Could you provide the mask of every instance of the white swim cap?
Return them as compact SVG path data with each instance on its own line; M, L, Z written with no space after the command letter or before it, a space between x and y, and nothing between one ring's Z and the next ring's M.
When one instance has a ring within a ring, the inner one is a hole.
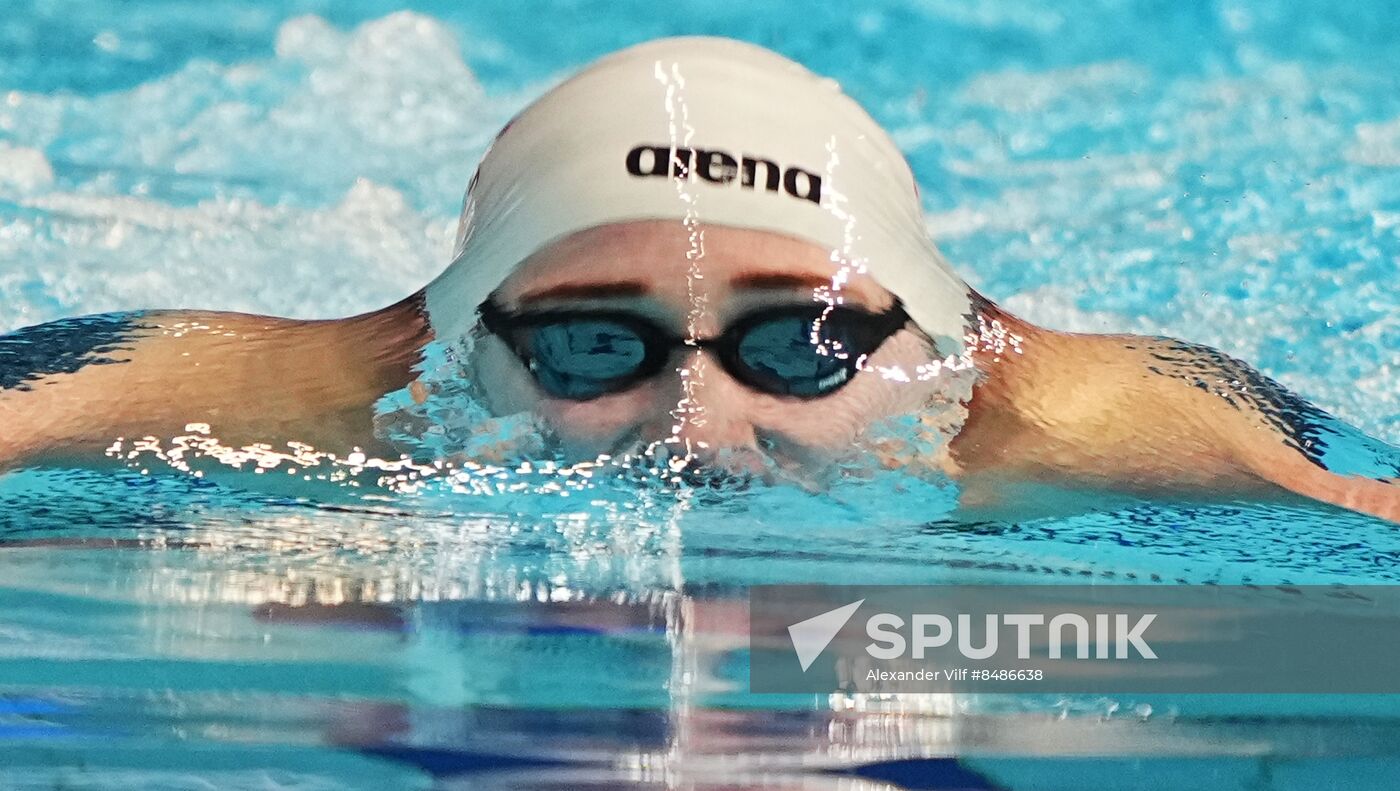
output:
M777 232L833 250L833 265L861 268L902 301L911 317L948 354L961 351L969 306L968 289L935 248L926 231L912 171L891 138L836 84L765 48L726 39L692 37L657 40L607 56L545 94L509 123L483 158L465 199L452 266L426 289L429 318L439 338L459 338L476 324L478 307L525 258L569 234L606 224L647 219L666 219Z

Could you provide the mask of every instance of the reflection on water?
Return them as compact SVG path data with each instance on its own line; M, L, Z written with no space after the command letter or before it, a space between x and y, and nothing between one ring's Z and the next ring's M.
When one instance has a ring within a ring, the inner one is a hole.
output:
M431 776L447 779L446 787L803 788L1079 788L1091 781L1146 784L1162 771L1268 779L1279 767L1400 761L1400 706L1393 697L1221 696L1156 701L951 695L753 698L744 693L745 606L741 600L660 594L645 600L583 599L540 589L516 600L264 605L160 600L161 590L141 607L101 590L78 595L100 572L137 579L171 565L182 550L73 550L62 553L76 568L66 585L39 597L36 582L0 588L8 639L0 659L0 733L1 781L14 782L56 760L112 767L102 778L151 779L178 768L185 779L201 776L170 756L197 756L215 785L252 783L234 769L251 763L282 778L331 774L401 788ZM33 547L6 552L20 568L52 564L54 553ZM1061 782L1042 783L1048 770Z
M840 788L1017 786L1047 761L1082 761L1065 777L1153 777L1133 756L1261 778L1279 761L1399 761L1400 702L1384 697L1120 696L752 696L747 691L747 585L761 582L949 583L954 582L1351 582L1390 579L1391 528L1363 517L1277 506L1139 504L1126 509L1031 522L965 524L947 519L953 493L939 484L892 473L842 479L824 496L789 486L750 485L714 498L675 482L606 474L547 489L558 468L500 472L511 484L467 494L448 476L422 479L413 494L323 482L315 500L184 475L30 470L0 478L0 765L0 783L21 784L57 762L111 767L111 778L160 778L198 752L224 768L206 778L216 786L257 785L240 767L252 761L313 786L330 776L405 788L439 775L449 787Z

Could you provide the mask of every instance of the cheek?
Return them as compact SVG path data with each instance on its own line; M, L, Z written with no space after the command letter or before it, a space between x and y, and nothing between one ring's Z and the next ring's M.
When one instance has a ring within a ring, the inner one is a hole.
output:
M905 385L882 381L877 377L865 372L855 381L830 396L807 402L784 402L769 409L756 422L764 432L783 438L788 443L812 450L839 451L849 447L876 421L898 412Z
M537 406L538 414L562 441L574 451L592 454L605 451L613 445L614 441L633 430L654 411L656 398L652 388L642 387L582 402L543 398Z
M847 448L875 423L885 418L918 412L938 390L938 383L914 381L916 367L930 360L925 344L909 332L901 332L884 345L868 362L872 370L864 370L848 385L827 397L806 402L766 399L758 409L756 425L798 446L829 451ZM911 381L885 375L887 370L902 370Z
M919 382L919 369L936 359L924 340L905 329L896 334L867 361L868 368L851 387L864 386L875 417L888 417L918 411L943 389L945 383L937 378Z

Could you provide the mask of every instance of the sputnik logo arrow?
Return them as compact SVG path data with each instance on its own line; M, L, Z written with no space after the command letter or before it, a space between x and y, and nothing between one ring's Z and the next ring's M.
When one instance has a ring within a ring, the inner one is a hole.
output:
M864 598L789 626L788 631L801 666L804 673L844 626L863 603Z

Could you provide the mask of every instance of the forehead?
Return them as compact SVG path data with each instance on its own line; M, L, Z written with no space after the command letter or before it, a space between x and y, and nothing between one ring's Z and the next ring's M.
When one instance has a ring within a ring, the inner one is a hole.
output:
M497 294L508 302L546 292L567 293L572 289L585 293L590 285L634 284L639 293L663 294L672 290L685 290L694 273L701 278L689 284L709 291L764 287L827 287L874 304L889 300L889 294L868 275L834 260L831 250L809 242L773 232L718 226L701 226L693 232L677 220L647 220L601 226L572 234L531 255L502 285Z

